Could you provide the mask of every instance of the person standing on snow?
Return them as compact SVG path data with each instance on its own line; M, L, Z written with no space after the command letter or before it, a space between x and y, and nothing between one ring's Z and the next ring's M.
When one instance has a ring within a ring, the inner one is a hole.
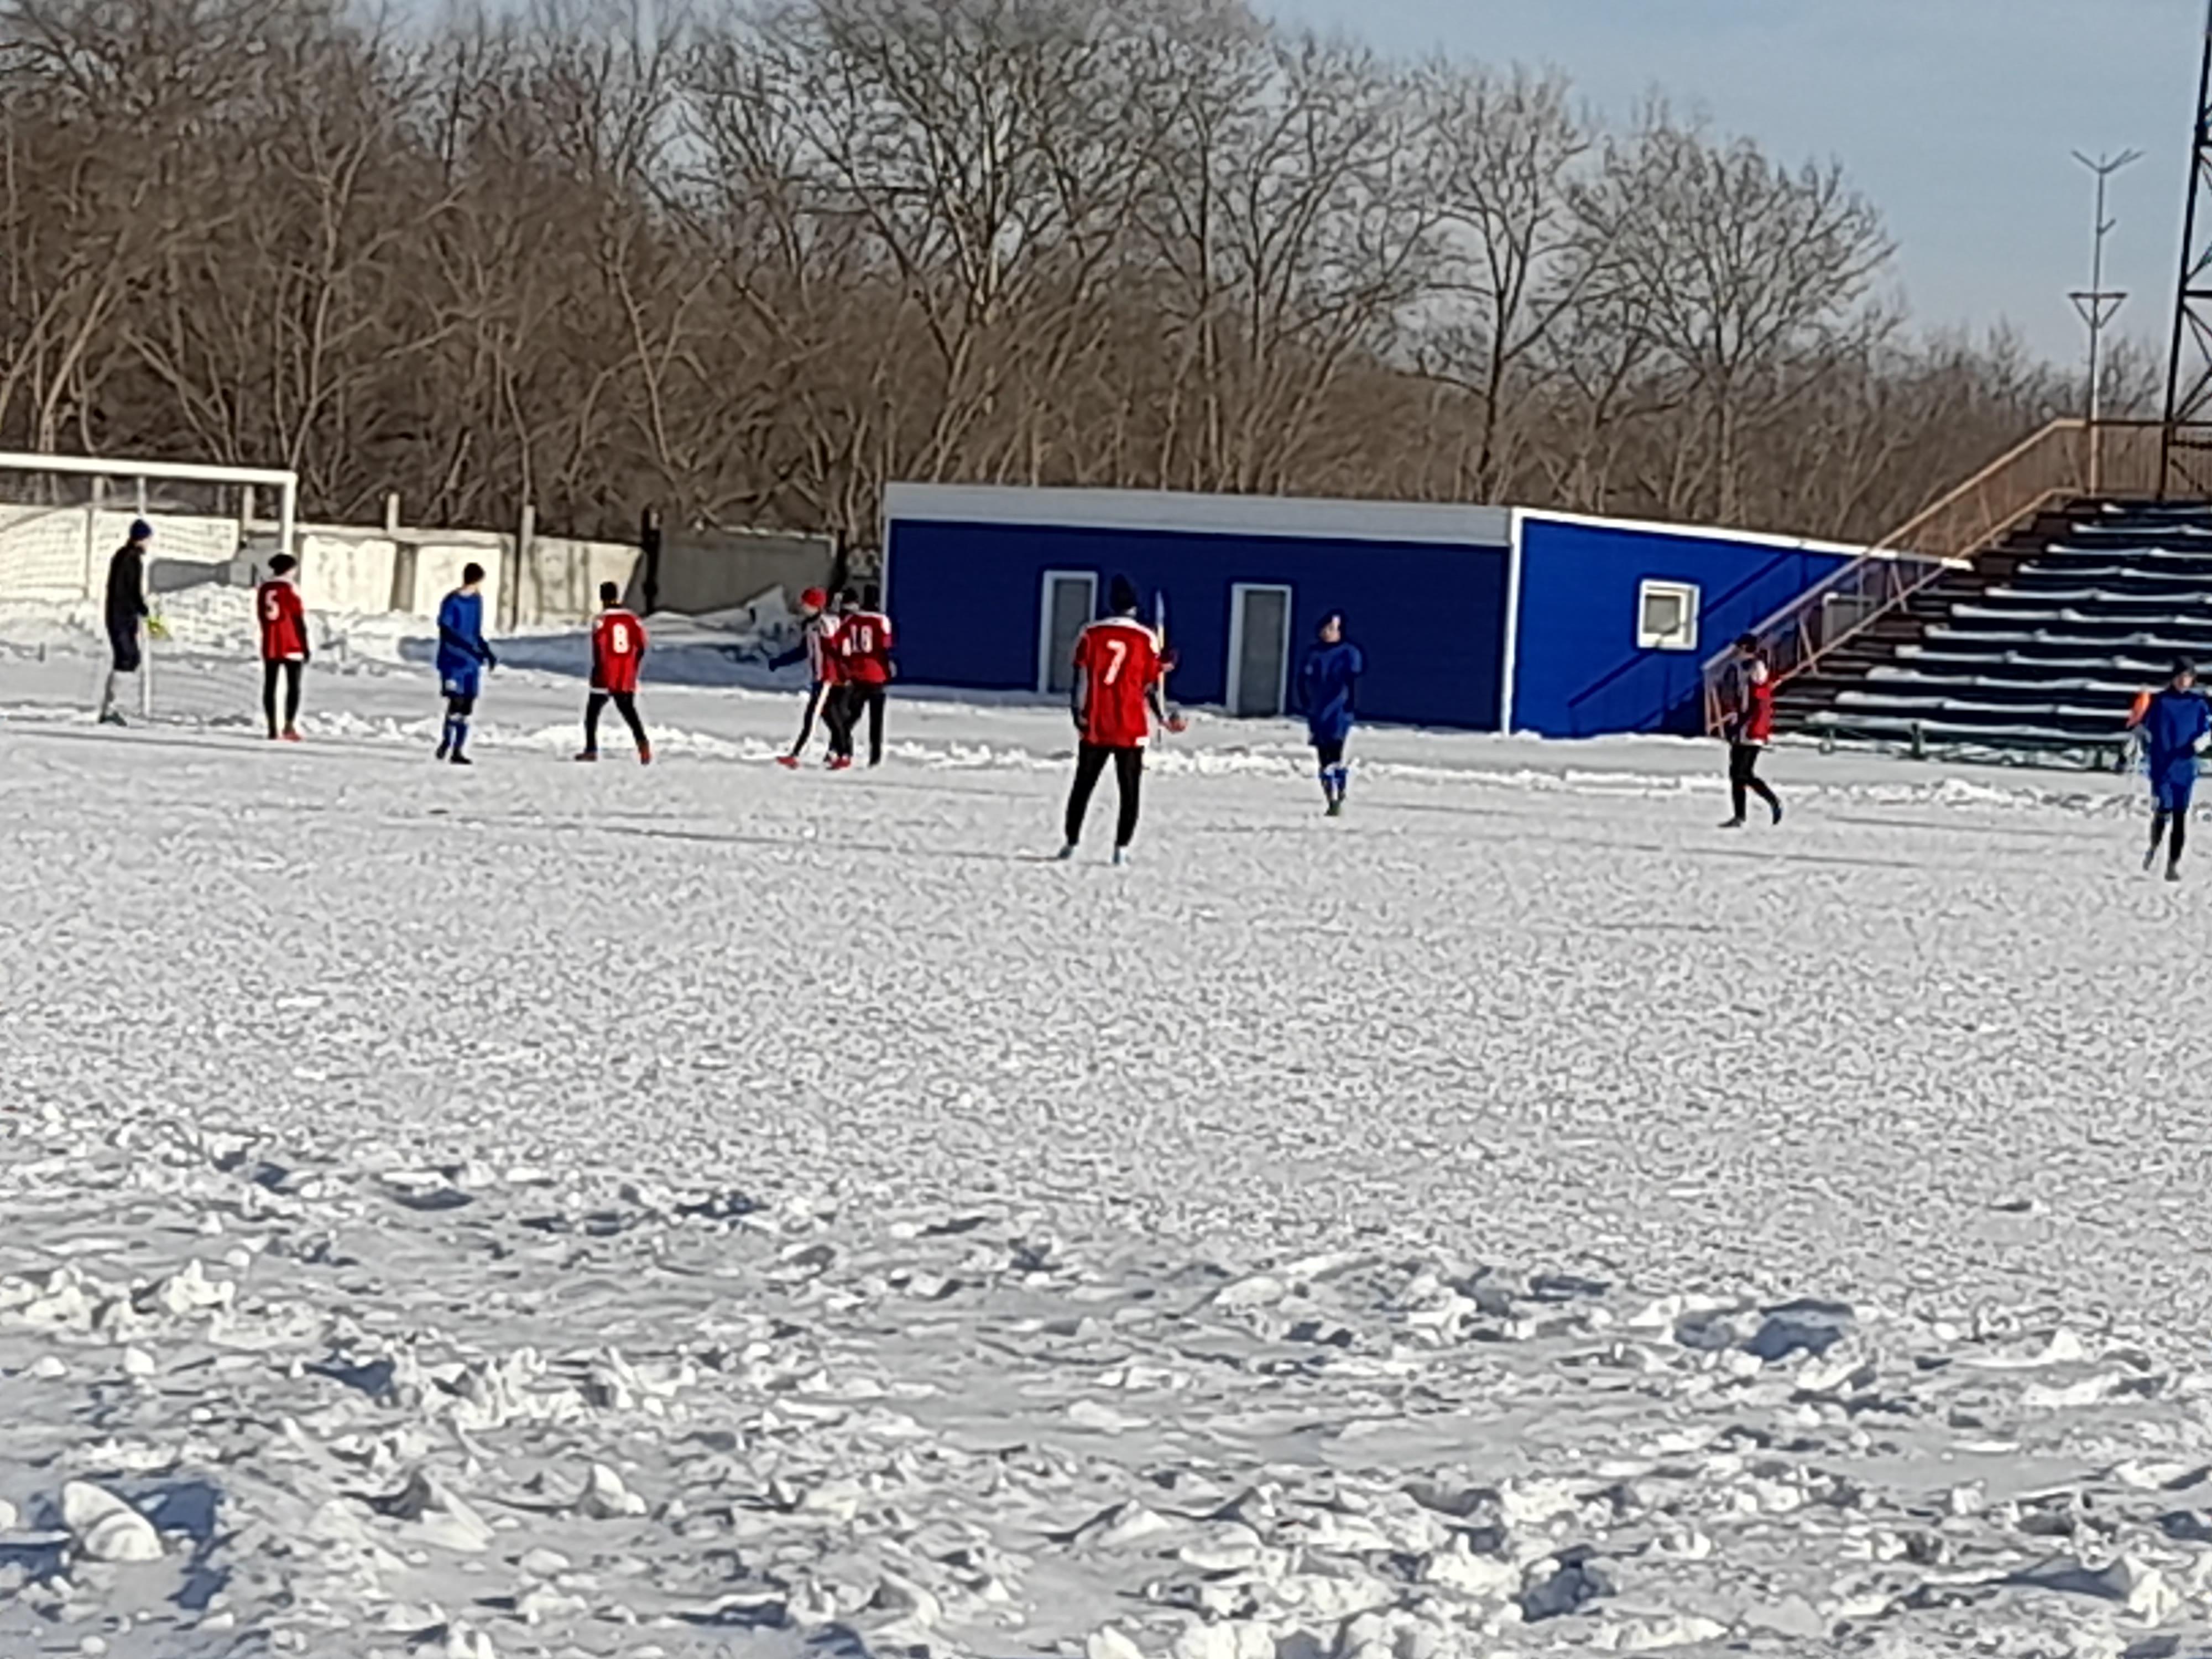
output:
M1353 702L1357 680L1364 670L1364 653L1346 638L1343 617L1333 612L1323 619L1317 632L1317 642L1303 664L1297 684L1297 702L1305 714L1328 817L1340 816L1344 809L1349 775L1344 753L1355 722Z
M446 596L439 610L436 666L447 706L443 732L434 757L456 765L472 765L465 751L474 707L480 691L483 672L497 667L496 658L483 635L483 586L486 573L481 565L470 562L461 572L461 586Z
M112 665L104 684L98 718L100 724L120 726L125 723L118 706L120 676L138 674L143 669L142 633L151 614L145 595L145 553L153 532L148 522L137 519L131 524L125 544L112 555L108 571L104 605L104 623L111 647Z
M769 666L776 670L804 660L807 663L810 684L800 729L790 752L777 758L780 765L794 770L803 763L804 754L817 720L837 690L836 618L830 613L830 596L820 587L809 587L801 593L799 602L801 635L799 644L770 659Z
M1720 827L1732 830L1745 827L1748 794L1755 793L1769 808L1774 825L1781 824L1784 808L1772 789L1756 775L1759 760L1773 737L1774 689L1771 671L1756 636L1746 634L1734 643L1738 659L1736 696L1727 730L1730 749L1729 777L1733 811L1731 818Z
M2185 846L2187 820L2198 768L2197 757L2212 733L2212 713L2197 690L2193 662L2185 659L2175 661L2168 684L2148 699L2130 722L2143 734L2146 770L2153 794L2154 817L2142 868L2153 869L2163 844L2167 853L2166 881L2179 881L2179 863Z

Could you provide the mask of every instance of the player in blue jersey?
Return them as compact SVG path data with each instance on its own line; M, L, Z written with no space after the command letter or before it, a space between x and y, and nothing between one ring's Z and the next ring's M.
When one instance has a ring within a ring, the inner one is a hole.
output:
M2153 793L2154 815L2150 839L2142 866L2147 872L2154 866L2163 844L2167 853L2166 880L2178 882L2199 755L2212 735L2212 711L2197 689L2194 665L2186 659L2175 662L2168 684L2148 699L2131 720L2142 735L2145 769Z
M1297 703L1305 714L1328 816L1341 815L1348 789L1349 770L1345 762L1346 748L1354 724L1354 696L1357 681L1365 667L1362 651L1346 639L1343 617L1332 613L1321 623L1316 644L1304 660L1297 683Z
M447 707L443 733L435 757L459 765L472 764L465 752L470 725L483 671L496 668L496 659L483 636L482 585L486 575L482 567L472 562L463 568L461 586L442 600L438 617L439 636L436 665Z

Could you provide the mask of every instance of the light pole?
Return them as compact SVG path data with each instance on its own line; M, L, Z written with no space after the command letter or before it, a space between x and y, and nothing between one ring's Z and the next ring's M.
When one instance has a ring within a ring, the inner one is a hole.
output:
M2102 485L2102 434L2101 342L2104 330L2124 303L2126 292L2106 289L2104 280L2105 242L2117 222L2106 216L2107 185L2114 175L2142 157L2139 149L2093 158L2077 150L2073 158L2094 175L2095 183L2092 281L2089 289L2073 292L2069 296L2088 332L2088 380L2087 400L2087 484L2089 495L2100 494Z

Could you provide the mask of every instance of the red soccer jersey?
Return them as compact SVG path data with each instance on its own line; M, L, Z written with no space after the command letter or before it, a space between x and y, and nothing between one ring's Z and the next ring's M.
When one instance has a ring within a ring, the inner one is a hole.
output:
M1079 704L1083 741L1097 745L1118 748L1141 746L1152 732L1149 695L1161 677L1161 661L1158 640L1151 629L1132 617L1116 617L1090 623L1079 636L1073 658L1081 698Z
M1744 706L1741 713L1736 741L1747 744L1764 745L1771 742L1773 729L1775 690L1770 672L1763 662L1753 661L1747 665L1743 677Z
M624 610L614 609L602 612L595 620L592 633L592 688L612 693L632 693L635 691L647 641L642 623L635 615Z
M260 624L261 655L264 661L303 661L309 653L303 604L297 588L290 580L273 579L262 583L257 592L257 612Z
M842 618L836 641L842 675L847 683L872 686L887 685L891 678L892 629L889 617L877 611L857 611Z

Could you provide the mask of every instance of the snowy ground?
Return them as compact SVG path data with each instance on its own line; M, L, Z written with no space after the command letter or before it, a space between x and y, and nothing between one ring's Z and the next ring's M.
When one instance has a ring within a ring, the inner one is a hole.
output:
M0 659L0 1656L890 1654L1376 1659L1641 1649L1779 1653L2179 1655L2212 1643L2212 1279L2202 1268L2211 1034L2191 970L2212 900L2136 874L2134 801L2122 781L1779 753L1789 825L1726 837L1714 753L1686 744L1557 746L1373 732L1350 818L1324 821L1288 728L1205 723L1158 758L1136 867L1080 865L1051 865L1069 734L1056 712L902 698L880 774L788 775L766 764L795 715L787 696L649 687L665 762L571 766L577 684L540 673L495 677L472 773L429 764L436 699L422 672L369 664L311 676L308 746L271 748L240 723L103 733L81 711L94 666L60 651Z

